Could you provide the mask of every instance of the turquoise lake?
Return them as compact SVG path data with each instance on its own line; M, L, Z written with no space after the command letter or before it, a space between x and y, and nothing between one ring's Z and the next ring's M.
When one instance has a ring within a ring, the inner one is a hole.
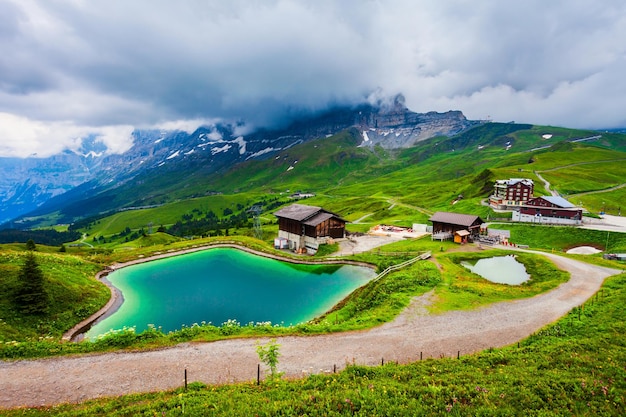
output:
M119 269L108 275L109 281L122 292L124 301L120 308L110 316L93 325L84 337L92 339L112 329L135 326L137 333L145 330L149 324L161 327L164 332L175 330L201 322L211 323L218 326L232 318L242 324L270 321L274 324L290 325L305 322L327 311L353 291L375 277L375 272L370 268L348 265L307 265L282 262L230 248L216 248L144 263Z

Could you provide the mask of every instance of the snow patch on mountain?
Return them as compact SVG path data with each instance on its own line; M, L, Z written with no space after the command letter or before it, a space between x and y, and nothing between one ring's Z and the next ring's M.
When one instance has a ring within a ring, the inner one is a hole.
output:
M175 158L179 156L180 152L178 149L177 151L176 151L166 158L166 160L169 160Z
M237 143L239 146L240 147L239 152L240 155L244 155L246 152L246 141L245 141L243 136L238 136L233 142Z
M211 154L214 155L218 154L219 153L226 152L233 147L229 144L225 144L225 145L221 147L217 147L211 148Z
M99 152L91 151L85 154L81 154L83 157L87 158L91 157L92 158L97 158L101 157L104 153L105 152Z
M156 141L155 139L154 144L157 144L163 141L167 135L167 133L166 131L162 131L160 132L160 136Z
M280 150L280 148L267 147L257 152L253 153L246 157L246 160L253 158L259 157L260 156L271 152Z

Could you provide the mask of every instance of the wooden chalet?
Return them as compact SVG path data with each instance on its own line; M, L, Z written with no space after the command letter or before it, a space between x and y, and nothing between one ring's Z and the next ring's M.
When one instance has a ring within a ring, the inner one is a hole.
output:
M513 212L512 219L514 221L536 223L555 224L574 225L578 225L582 223L582 209L575 206L564 198L556 196L544 196L531 199L518 210Z
M485 222L478 216L465 214L446 212L436 212L429 220L433 223L432 240L442 240L453 239L457 243L466 243L479 235L481 225Z
M278 219L279 230L277 246L283 247L287 247L297 252L304 252L315 253L319 245L327 243L329 239L341 238L345 237L345 224L348 222L336 214L318 207L299 204L293 204L277 211L274 214Z

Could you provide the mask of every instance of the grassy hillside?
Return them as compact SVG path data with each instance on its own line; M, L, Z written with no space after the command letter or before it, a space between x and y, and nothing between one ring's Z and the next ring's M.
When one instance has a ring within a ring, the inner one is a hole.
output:
M234 168L223 175L215 177L211 182L215 188L225 193L253 190L261 190L267 192L291 192L299 190L319 190L327 188L329 184L349 184L394 169L394 160L389 153L381 148L371 149L357 147L361 140L360 134L354 128L328 138L323 138L292 147L264 160L249 161Z
M578 143L564 141L598 134L594 132L539 126L490 123L479 126L453 138L434 138L409 149L391 151L375 148L357 147L361 139L357 130L348 130L337 135L300 144L263 160L249 161L221 174L202 179L196 171L178 183L169 177L167 186L157 181L159 193L167 191L169 198L153 208L120 212L89 222L78 230L92 237L105 237L109 243L124 243L126 237L114 236L129 228L135 232L162 225L169 227L177 222L192 222L202 218L211 210L223 224L204 227L204 233L247 233L240 228L252 226L252 215L246 212L255 202L267 200L288 202L288 195L296 191L311 192L317 195L306 204L320 205L358 223L347 225L350 231L367 231L373 224L384 223L410 226L414 223L425 223L434 211L452 211L477 214L485 218L495 216L491 209L480 203L491 194L495 179L525 177L535 180L535 195L548 194L537 174L549 181L553 187L577 204L583 203L589 211L616 214L626 194L624 186L626 153L600 146L604 144L619 149L620 138L625 141L624 136L613 134L604 143L601 139ZM263 205L262 223L272 224L276 204ZM225 220L234 214L244 219L235 226ZM198 197L209 192L223 194ZM195 228L192 234L202 234L201 229ZM152 182L145 181L142 190ZM96 246L101 242L87 241Z
M75 255L67 254L56 253L44 252L46 248L41 245L35 255L36 259L45 277L44 287L49 297L49 311L43 315L22 315L13 299L19 286L18 275L27 253L21 248L13 248L9 245L2 245L0 252L0 287L2 295L0 299L0 343L15 340L36 340L43 337L49 337L54 340L59 339L63 333L82 320L94 313L108 301L110 294L109 289L93 278L101 266Z
M573 143L569 140L598 136L598 132L541 126L495 123L486 123L452 138L432 138L411 148L391 151L380 148L359 147L361 136L355 129L297 145L261 160L251 160L218 174L204 175L201 166L189 166L186 171L161 173L149 172L136 181L125 184L110 196L106 194L91 196L85 204L95 204L104 198L108 207L156 205L152 208L112 213L105 218L98 218L78 228L81 232L109 238L129 228L133 231L183 222L199 218L211 210L219 219L232 215L231 211L243 217L242 210L263 199L284 199L294 191L313 192L317 197L308 202L336 211L352 222L368 215L367 222L390 223L408 226L414 223L424 223L431 212L440 210L472 213L486 217L494 213L479 203L491 193L494 181L501 178L526 177L536 181L535 195L547 194L536 172L549 181L553 187L577 204L583 203L589 211L616 214L626 191L623 187L626 135L607 133L589 142ZM274 206L264 207L264 222L272 222ZM46 224L62 216L57 212L38 220L40 224ZM368 228L364 224L348 226L357 232Z
M124 396L113 400L103 399L59 406L4 411L6 416L159 415L198 415L230 416L234 415L383 416L448 415L617 416L626 414L626 346L622 335L626 333L626 310L620 307L626 303L626 274L608 279L600 295L580 309L575 309L563 318L516 345L456 358L429 359L404 365L388 364L376 367L350 365L342 373L312 375L299 380L215 386L192 383L187 391L182 389L166 392Z

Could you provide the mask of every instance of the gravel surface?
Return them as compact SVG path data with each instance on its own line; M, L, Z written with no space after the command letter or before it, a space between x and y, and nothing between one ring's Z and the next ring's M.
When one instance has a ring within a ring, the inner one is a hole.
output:
M344 368L346 364L375 365L385 361L412 362L420 358L448 356L456 357L457 353L468 354L490 348L512 344L554 321L585 301L597 291L605 278L621 272L553 255L547 254L559 267L571 273L571 279L554 290L528 299L497 303L474 311L454 311L438 315L429 315L425 307L430 301L431 293L415 298L409 307L393 321L371 330L319 336L279 338L280 350L279 371L284 372L286 377L295 378L314 373L327 373ZM9 362L0 362L0 408L49 405L131 393L165 390L182 386L184 382L184 370L188 369L188 380L216 384L256 380L258 359L255 348L257 342L266 343L268 339L234 339L208 343L184 343L171 348L140 352L124 352Z

